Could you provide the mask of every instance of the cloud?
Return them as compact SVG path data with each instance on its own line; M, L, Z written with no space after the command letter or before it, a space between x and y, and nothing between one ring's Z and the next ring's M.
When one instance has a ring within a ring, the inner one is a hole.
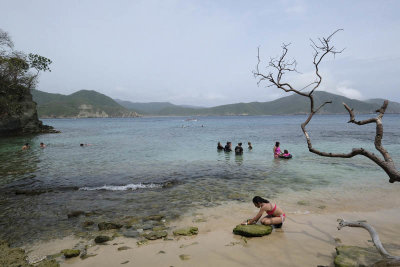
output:
M362 100L363 98L361 92L353 88L349 88L345 86L341 86L337 88L336 89L336 90L338 93L339 94L349 98L354 99Z

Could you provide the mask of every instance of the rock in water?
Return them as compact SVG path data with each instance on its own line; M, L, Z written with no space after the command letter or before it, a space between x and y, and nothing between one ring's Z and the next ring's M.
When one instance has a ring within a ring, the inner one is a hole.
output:
M76 249L65 249L61 251L65 257L66 258L70 258L79 256L80 252L80 250Z
M383 259L375 247L366 248L354 246L337 246L336 249L337 255L335 258L334 263L336 267L342 267L371 266L375 263Z
M188 227L184 228L178 229L174 231L173 232L174 235L179 235L188 236L197 235L198 233L198 228L196 227Z
M120 224L109 222L102 222L98 224L98 226L99 230L103 230L118 229L122 228L122 225Z
M261 225L257 225L253 224L255 225L238 225L233 229L233 233L239 235L249 237L258 237L266 235L269 235L272 231L272 226Z

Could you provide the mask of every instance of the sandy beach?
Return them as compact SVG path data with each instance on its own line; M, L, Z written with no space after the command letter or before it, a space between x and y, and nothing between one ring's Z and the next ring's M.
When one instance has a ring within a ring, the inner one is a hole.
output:
M172 230L184 226L197 226L200 233L196 236L176 238L169 234L170 240L162 240L150 241L146 244L138 246L134 238L118 237L104 245L91 244L87 251L89 255L96 255L83 260L78 257L66 260L59 258L61 266L220 266L315 266L319 265L332 266L335 253L335 245L353 245L365 247L373 246L367 231L360 228L344 228L337 231L337 219L342 218L348 220L365 220L373 226L378 232L382 242L388 251L395 255L400 255L400 201L394 190L383 190L379 192L372 191L355 194L347 199L343 197L329 203L324 200L310 199L311 203L303 205L281 199L279 203L283 203L288 217L282 229L275 229L270 235L256 238L243 238L232 233L232 229L242 220L253 216L258 210L250 203L228 202L216 207L199 209L186 214L179 220L170 225ZM31 258L54 254L65 248L70 248L80 242L88 242L72 237L33 245L25 248ZM117 250L122 246L130 247L125 250Z

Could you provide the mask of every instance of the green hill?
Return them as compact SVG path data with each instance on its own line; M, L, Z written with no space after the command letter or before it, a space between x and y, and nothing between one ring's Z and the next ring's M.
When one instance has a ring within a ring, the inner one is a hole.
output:
M38 112L40 117L131 117L140 114L162 116L192 116L196 115L200 116L217 115L280 115L305 114L309 112L309 102L308 98L294 94L268 102L262 102L240 103L224 105L208 108L181 106L172 104L168 102L135 103L130 101L114 100L104 95L94 91L82 90L67 96L66 95L46 93L36 90L32 90L33 99L38 103ZM383 103L384 99L373 99L365 101L361 101L321 91L314 93L315 108L325 101L332 101L332 103L324 106L319 112L319 114L346 114L347 112L343 106L343 101L353 109L356 114L374 113ZM387 113L400 113L400 103L390 102Z
M138 113L133 110L128 110L117 103L109 97L92 90L81 90L70 95L53 94L44 92L37 90L31 90L33 100L38 104L37 108L39 117L44 118L86 117L133 117L138 116Z

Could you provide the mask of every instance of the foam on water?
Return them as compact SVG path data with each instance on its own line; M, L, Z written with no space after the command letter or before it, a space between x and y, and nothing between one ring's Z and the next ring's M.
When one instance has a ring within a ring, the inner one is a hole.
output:
M163 186L160 184L153 184L155 183L148 184L144 184L141 183L137 184L131 184L116 186L118 185L106 185L99 187L85 187L79 188L79 190L88 191L102 190L115 191L121 191L132 190L154 188L160 188Z

